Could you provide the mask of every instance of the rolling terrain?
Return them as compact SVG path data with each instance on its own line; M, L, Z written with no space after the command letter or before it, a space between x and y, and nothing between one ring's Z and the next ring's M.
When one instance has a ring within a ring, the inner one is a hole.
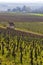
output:
M36 15L32 15L28 14L27 16L26 14L24 15L25 14L20 15L22 14L14 14L16 13L13 14L9 13L11 14L7 13L8 14L4 13L2 14L0 14L0 65L43 65L43 16ZM12 29L12 25L9 24L13 23L13 27Z

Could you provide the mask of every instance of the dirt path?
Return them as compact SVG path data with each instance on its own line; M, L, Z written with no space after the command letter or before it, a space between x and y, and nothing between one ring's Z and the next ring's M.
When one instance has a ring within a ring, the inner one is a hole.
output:
M5 33L9 31L11 35L14 34L21 36L21 35L26 36L28 36L36 38L43 38L43 34L36 33L31 31L27 31L17 28L13 29L9 28L0 28L1 33L2 32L5 31Z
M37 33L30 31L23 30L18 28L15 28L15 30L23 32L28 33L39 36L43 36L43 34Z

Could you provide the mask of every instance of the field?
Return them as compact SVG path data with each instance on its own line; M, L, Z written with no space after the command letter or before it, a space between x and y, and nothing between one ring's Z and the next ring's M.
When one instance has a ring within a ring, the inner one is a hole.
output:
M43 34L43 22L15 22L15 28L18 29L25 31L27 31L34 32L39 34Z
M8 14L4 13L2 14L1 12L0 17L0 65L43 65L43 16L40 16L43 14L37 14L39 15L35 14L30 14L32 15L28 14L21 14L23 15L19 14L13 14L15 13L10 14L12 13ZM10 25L9 27L9 22L13 22L14 24L13 28L12 29Z
M18 13L2 13L4 14L0 13L0 28L2 26L3 27L7 27L9 23L10 22L14 22L15 26L14 28L23 30L33 32L39 33L43 34L43 14L31 14L33 13L30 14L26 13L28 14L23 13L25 14L21 13L22 14Z

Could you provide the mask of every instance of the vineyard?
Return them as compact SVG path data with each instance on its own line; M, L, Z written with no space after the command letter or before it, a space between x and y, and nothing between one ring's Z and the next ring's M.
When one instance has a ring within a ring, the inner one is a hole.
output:
M39 35L34 35L33 37L33 34L28 34L24 32L22 32L12 29L9 28L5 29L1 29L0 27L0 65L43 65L43 37ZM15 33L15 31L16 31L16 32ZM31 35L31 36L30 37L30 35Z

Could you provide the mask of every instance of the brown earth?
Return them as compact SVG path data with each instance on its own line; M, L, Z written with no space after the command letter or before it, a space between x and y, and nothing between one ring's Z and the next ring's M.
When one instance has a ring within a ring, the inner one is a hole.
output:
M36 38L43 38L43 35L30 32L26 32L18 30L16 30L9 28L6 29L0 28L0 34L3 33L4 35L8 34L14 36L15 35L20 36L24 36L22 37L26 36Z
M2 16L0 13L0 21L9 21L14 22L12 21L17 22L43 22L43 16L39 16L29 15L6 15L2 14Z

